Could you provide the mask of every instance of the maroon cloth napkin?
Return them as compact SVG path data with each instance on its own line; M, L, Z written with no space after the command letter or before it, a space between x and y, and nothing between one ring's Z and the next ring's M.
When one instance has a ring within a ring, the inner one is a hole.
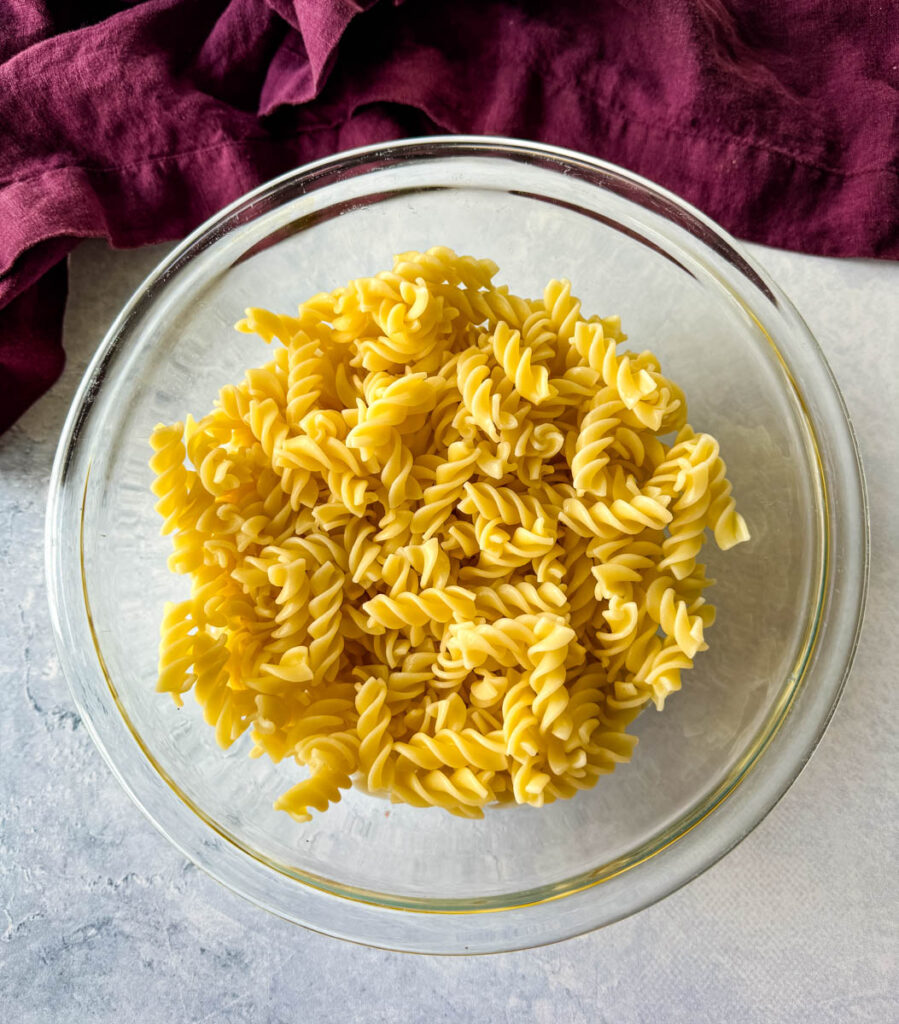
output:
M299 163L359 144L433 132L491 133L537 139L588 152L631 168L678 192L741 237L818 254L899 257L899 6L891 0L537 0L153 0L132 4L103 0L0 0L0 431L56 380L62 366L61 324L66 288L65 257L79 239L99 235L122 247L175 239L252 186Z

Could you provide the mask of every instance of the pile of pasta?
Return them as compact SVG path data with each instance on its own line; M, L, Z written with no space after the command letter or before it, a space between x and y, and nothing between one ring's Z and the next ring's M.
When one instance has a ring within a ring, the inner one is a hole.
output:
M155 428L152 438L156 504L174 544L169 568L190 576L190 599L165 606L157 686L177 699L191 689L224 747L251 729L254 756L295 759L309 773L274 804L302 821L338 800L354 780L366 790L416 807L438 806L460 816L481 817L484 805L509 801L537 806L572 796L630 758L635 741L625 729L647 701L660 708L700 651L715 613L702 595L710 583L698 558L708 529L724 550L748 538L714 437L690 429L683 392L663 375L655 355L625 351L619 318L585 317L568 281L552 280L540 299L525 300L494 284L495 263L437 248L398 255L392 269L314 296L293 317L250 308L237 328L280 343L272 360L223 390L209 415Z

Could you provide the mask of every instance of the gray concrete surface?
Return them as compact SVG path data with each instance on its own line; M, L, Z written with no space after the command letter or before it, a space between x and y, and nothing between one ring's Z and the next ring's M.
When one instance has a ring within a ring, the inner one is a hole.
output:
M74 253L66 335L69 363L62 379L0 442L0 1019L21 1024L279 1022L621 1022L882 1022L897 1021L897 741L891 699L896 692L899 585L899 414L899 265L861 261L833 261L756 248L755 252L794 300L823 345L846 397L859 435L870 489L873 554L868 616L855 669L833 723L807 769L767 820L714 869L661 904L603 931L548 948L485 958L442 959L378 952L309 933L246 904L193 867L154 830L115 782L73 710L51 637L43 579L42 536L48 473L64 414L87 360L120 306L166 249L116 253L90 242Z

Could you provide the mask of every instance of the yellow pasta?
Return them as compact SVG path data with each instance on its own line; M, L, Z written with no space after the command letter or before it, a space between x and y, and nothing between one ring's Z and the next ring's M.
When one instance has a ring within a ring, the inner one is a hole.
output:
M539 806L575 795L630 758L636 741L626 727L649 701L661 708L706 644L715 613L702 595L709 582L698 557L709 532L723 550L748 539L715 438L689 428L685 398L650 352L628 352L618 317L585 317L568 281L550 281L539 299L525 300L494 284L496 264L439 248L396 256L392 269L310 298L293 317L251 307L237 329L278 344L271 361L223 388L213 410L200 419L156 427L151 438L156 506L174 546L169 567L190 577L190 599L167 604L162 621L158 688L179 703L192 690L223 747L250 730L253 756L294 760L309 773L274 803L301 822L334 803L351 784L416 807L438 807L463 817L480 817L487 805L512 802Z

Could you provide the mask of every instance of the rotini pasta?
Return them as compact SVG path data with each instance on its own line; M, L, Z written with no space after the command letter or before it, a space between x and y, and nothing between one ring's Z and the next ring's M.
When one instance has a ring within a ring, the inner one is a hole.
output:
M200 419L156 427L151 438L155 504L173 545L169 568L190 576L190 598L166 605L162 619L158 687L179 703L192 690L224 747L248 731L254 756L294 760L309 773L274 804L301 822L332 805L350 785L417 807L438 807L462 817L479 817L486 805L511 802L539 806L575 795L630 758L636 741L627 726L649 701L660 708L704 648L715 611L702 597L708 582L699 559L708 532L723 550L748 539L715 438L689 428L685 398L650 352L628 353L618 317L585 317L568 281L550 281L540 299L526 300L493 283L496 264L439 248L396 256L392 269L310 298L293 317L251 307L237 329L278 344L271 361L222 389L213 411Z

